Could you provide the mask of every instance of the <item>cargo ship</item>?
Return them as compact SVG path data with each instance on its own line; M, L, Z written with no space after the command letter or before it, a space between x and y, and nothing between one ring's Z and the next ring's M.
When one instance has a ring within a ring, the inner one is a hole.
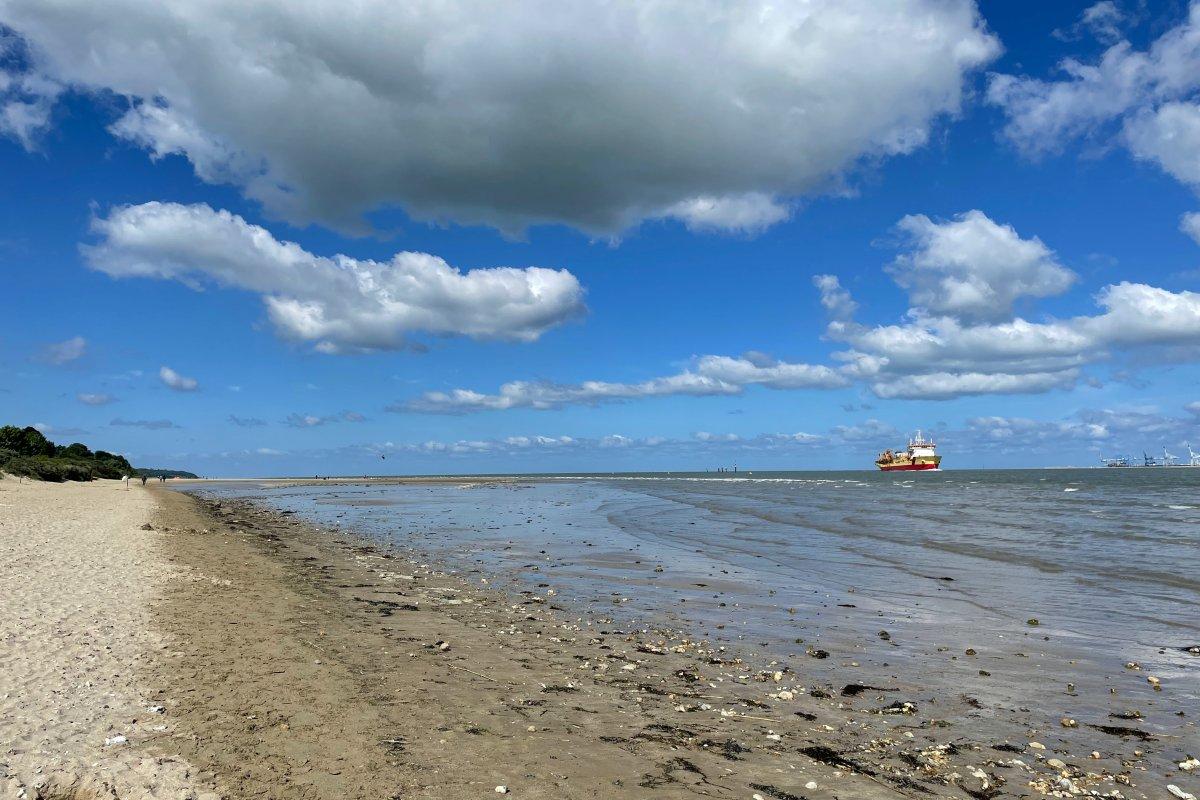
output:
M940 469L941 456L936 454L936 445L931 439L926 440L919 429L914 438L909 440L907 447L904 451L896 452L889 449L880 454L875 463L878 468L883 471L904 471L935 470Z

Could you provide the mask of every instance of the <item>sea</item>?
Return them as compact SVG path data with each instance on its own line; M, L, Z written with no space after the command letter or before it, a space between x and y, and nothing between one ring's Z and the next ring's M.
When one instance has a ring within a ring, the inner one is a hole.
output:
M497 482L381 483L274 486L252 482L207 485L199 493L211 497L246 497L395 549L400 554L498 590L540 593L582 620L624 629L669 627L751 658L801 664L815 682L844 683L849 673L942 693L969 693L985 707L1060 708L1082 715L1111 713L1115 696L1162 706L1146 676L1169 686L1174 718L1145 719L1149 730L1175 728L1182 712L1195 721L1200 707L1200 631L1200 468L963 470L915 473L793 472L518 475Z

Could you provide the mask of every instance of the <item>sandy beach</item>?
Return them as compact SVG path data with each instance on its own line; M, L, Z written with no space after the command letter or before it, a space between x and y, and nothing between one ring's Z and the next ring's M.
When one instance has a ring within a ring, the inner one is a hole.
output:
M157 501L151 493L114 480L61 485L0 478L0 682L0 798L9 799L138 797L215 799L185 761L155 746L156 741L171 735L172 721L145 679L170 646L153 621L154 605L177 582L191 577L171 566L161 553L162 534L140 528L156 513Z
M1012 715L993 708L968 709L970 724L944 722L972 697L933 697L886 674L864 681L851 654L811 651L785 663L725 650L666 627L625 630L563 603L550 589L517 594L401 558L348 533L328 531L244 501L205 502L173 491L108 483L48 485L3 480L0 489L0 569L5 601L0 607L0 797L457 798L509 795L534 798L819 798L1096 796L1118 798L1170 798L1168 784L1194 793L1195 773L1174 767L1196 749L1195 741L1138 736L1137 721L1112 722L1107 733L1085 726L1046 727L1043 714ZM841 663L853 681L813 680L805 664Z

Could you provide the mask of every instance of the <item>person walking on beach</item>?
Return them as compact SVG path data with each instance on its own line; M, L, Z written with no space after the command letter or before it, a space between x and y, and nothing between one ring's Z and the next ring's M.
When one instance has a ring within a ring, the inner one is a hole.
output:
M141 477L141 482L142 486L145 486L147 481L147 476L143 475Z

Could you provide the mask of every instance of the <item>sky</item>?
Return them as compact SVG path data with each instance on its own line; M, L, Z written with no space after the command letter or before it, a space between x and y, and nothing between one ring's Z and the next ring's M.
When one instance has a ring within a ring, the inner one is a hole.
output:
M1200 1L1004 2L957 0L654 0L638 3L528 1L515 9L478 2L204 2L0 0L0 422L36 426L53 440L125 453L136 466L185 469L209 476L672 470L864 469L919 428L937 437L946 468L1096 465L1100 455L1186 454L1200 438Z

